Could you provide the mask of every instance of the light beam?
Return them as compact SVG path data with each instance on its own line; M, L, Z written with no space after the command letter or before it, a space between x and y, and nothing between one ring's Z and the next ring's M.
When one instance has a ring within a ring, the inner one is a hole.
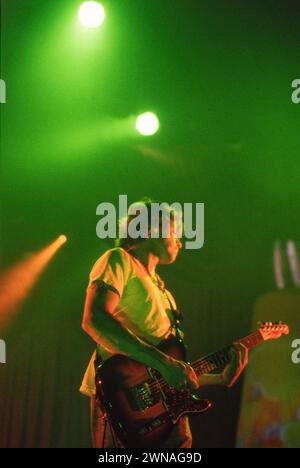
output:
M11 323L19 310L31 292L36 283L50 261L63 244L67 243L67 239L65 235L61 235L56 240L46 247L27 258L19 262L0 275L0 332L4 331Z

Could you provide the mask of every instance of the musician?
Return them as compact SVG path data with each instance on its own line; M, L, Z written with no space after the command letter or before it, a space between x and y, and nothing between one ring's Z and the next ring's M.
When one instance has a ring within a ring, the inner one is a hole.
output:
M116 354L122 354L159 371L168 384L178 389L185 387L195 390L204 385L220 385L231 386L239 376L247 363L247 349L243 345L235 344L231 351L231 360L222 373L215 375L205 375L198 378L190 365L185 362L176 360L156 348L164 340L179 332L178 321L173 317L176 306L175 300L156 272L157 265L168 265L174 263L182 246L174 231L174 219L171 212L170 230L168 238L153 238L149 235L146 239L120 239L117 247L106 251L96 262L92 269L86 297L82 328L96 342L98 359L104 360ZM95 352L86 371L80 390L83 393L91 397L91 425L93 448L122 447L121 443L117 438L108 421L95 399ZM183 416L174 427L169 438L161 447L170 448L190 448L192 444L192 437L187 416ZM150 210L151 200L139 202L145 206ZM127 225L131 222L134 216L128 216Z

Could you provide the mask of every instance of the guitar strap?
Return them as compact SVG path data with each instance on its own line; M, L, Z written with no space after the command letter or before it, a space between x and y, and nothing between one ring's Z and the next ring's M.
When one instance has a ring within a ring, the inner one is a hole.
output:
M182 313L179 309L175 309L171 300L166 290L164 290L163 293L165 297L166 298L170 308L166 311L170 319L171 323L171 334L174 334L176 338L177 338L179 342L184 344L184 334L181 325L183 321L184 318Z

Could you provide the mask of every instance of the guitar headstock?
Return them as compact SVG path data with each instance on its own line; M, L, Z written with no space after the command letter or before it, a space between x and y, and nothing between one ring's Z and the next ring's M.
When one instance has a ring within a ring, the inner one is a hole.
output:
M288 325L282 322L258 322L259 326L259 330L264 340L276 339L281 337L283 335L288 335L289 333L289 329Z

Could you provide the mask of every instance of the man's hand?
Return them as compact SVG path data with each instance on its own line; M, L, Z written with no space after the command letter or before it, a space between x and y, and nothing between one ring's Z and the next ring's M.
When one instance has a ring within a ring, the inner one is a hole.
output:
M163 364L159 370L162 375L170 386L174 387L178 390L186 389L190 389L192 391L199 389L199 384L198 379L194 370L190 365L182 361L180 361L168 356L164 360Z
M248 349L243 344L239 343L234 343L230 351L230 361L227 365L223 371L221 375L224 386L230 387L234 384L244 369L248 362Z

